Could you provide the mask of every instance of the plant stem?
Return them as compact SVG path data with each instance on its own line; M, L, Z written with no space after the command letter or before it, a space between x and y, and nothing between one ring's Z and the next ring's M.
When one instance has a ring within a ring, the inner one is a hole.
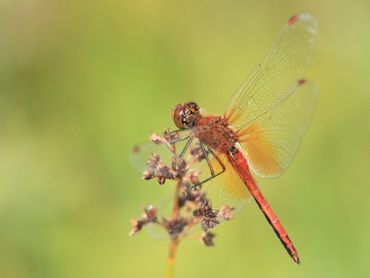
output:
M176 249L177 251L177 246L179 242L177 239L171 239L169 247L169 250L167 262L167 267L166 278L173 278L174 276L175 257Z
M173 278L174 276L175 256L179 240L178 236L174 236L176 237L171 238L170 242L168 255L167 262L167 267L166 278ZM179 195L182 183L182 179L177 179L176 181L176 185L173 202L173 206L172 211L171 220L176 219L179 215L180 211L179 204Z
M179 196L182 183L182 179L176 179L176 186L174 194L173 203L173 205L171 219L172 220L176 219L179 215Z

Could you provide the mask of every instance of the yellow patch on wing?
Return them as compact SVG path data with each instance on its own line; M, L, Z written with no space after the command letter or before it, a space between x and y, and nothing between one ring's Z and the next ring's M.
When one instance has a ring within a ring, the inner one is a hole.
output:
M258 121L257 121L239 133L241 144L246 154L247 159L250 167L260 176L265 177L269 177L278 176L283 170L279 162L279 155L275 145L269 141L270 137L268 133Z
M243 207L247 203L251 196L247 188L233 168L229 163L226 157L222 154L218 154L218 156L226 168L225 172L211 180L203 184L202 187L207 193L208 198L211 200L214 207L219 208L223 206L228 205L237 208ZM220 172L222 169L217 160L210 155L210 161L216 173ZM202 177L205 178L210 176L210 172L206 162L202 169Z

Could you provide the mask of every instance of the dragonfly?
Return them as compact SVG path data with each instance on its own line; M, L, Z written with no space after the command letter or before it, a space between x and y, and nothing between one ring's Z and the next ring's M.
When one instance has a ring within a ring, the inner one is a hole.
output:
M289 18L262 62L242 83L232 97L223 115L211 115L204 113L197 103L192 101L176 105L172 112L172 118L179 131L187 131L186 137L180 139L186 143L179 155L181 157L185 155L195 138L203 153L211 175L199 182L199 187L212 180L225 176L225 183L226 191L236 187L235 180L227 180L227 174L236 175L243 188L238 189L240 194L244 196L252 196L287 252L294 261L299 265L300 259L297 251L281 222L270 206L260 190L252 173L264 178L274 178L280 176L292 162L298 150L305 132L312 117L318 98L318 90L314 83L302 78L312 54L317 30L317 22L314 16L307 14L298 14Z

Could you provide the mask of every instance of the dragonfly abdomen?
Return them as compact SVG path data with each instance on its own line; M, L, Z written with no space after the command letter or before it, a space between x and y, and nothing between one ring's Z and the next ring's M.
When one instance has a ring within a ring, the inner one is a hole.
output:
M282 225L280 221L262 194L254 180L249 170L246 158L244 157L243 153L237 149L232 152L230 152L227 156L230 163L243 181L246 186L254 198L261 211L262 211L266 219L272 228L284 247L288 253L297 264L301 263L298 254L298 253L293 244Z

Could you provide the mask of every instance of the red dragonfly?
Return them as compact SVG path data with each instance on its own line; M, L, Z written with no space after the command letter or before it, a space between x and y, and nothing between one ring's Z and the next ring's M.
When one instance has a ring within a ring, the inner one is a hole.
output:
M211 174L204 182L214 178L222 173L227 172L228 168L233 169L244 185L244 194L249 191L288 253L296 263L300 263L298 253L287 233L276 215L262 194L252 175L251 170L257 175L266 178L279 177L291 163L299 147L302 138L311 118L318 96L317 88L310 82L303 79L303 75L311 56L317 30L317 22L311 14L298 14L289 19L261 64L247 77L233 96L223 116L204 115L197 104L192 102L177 105L171 114L176 126L181 130L190 130L190 135L185 138L189 140L180 156L184 154L193 139L197 137L200 146L206 157ZM216 158L220 166L221 170L217 172L210 162L209 154Z

